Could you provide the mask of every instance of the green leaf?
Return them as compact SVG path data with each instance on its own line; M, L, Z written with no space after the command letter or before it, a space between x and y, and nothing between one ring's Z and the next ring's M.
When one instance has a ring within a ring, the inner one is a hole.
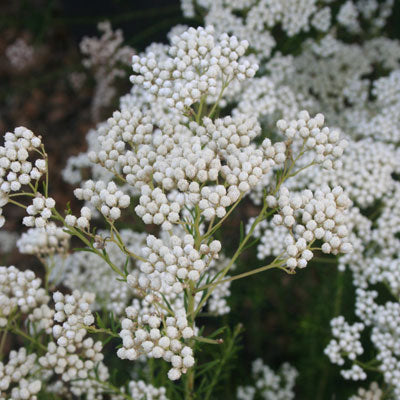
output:
M219 364L220 360L221 359L218 359L214 360L204 364L196 369L196 377L199 377L203 375L208 371L215 366Z
M261 237L257 238L255 240L248 244L243 247L243 251L246 250L251 247L259 241L260 241Z
M105 329L106 327L101 318L100 314L97 312L95 312L96 322L96 323L99 328L103 328Z
M127 276L128 274L128 265L130 258L130 256L127 256L126 259L123 269L124 275Z
M160 294L164 301L167 305L168 309L172 311L172 308L170 304L166 298L164 294L160 293Z

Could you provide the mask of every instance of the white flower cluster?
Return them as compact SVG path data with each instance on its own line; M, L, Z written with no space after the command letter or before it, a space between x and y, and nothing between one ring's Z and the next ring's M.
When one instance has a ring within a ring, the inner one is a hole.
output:
M279 38L274 29L278 25L287 36L291 37L301 33L312 33L314 28L321 32L327 32L336 25L345 29L351 33L359 33L361 23L368 24L372 31L381 28L391 14L394 4L394 0L377 1L353 0L347 0L337 11L337 6L330 1L319 2L315 0L264 0L258 1L250 0L246 1L206 0L181 0L181 7L185 16L191 18L195 16L196 12L204 18L205 24L214 26L217 32L225 32L227 28L230 33L249 40L251 48L255 50L258 56L265 58L269 57Z
M58 254L65 254L68 252L70 239L70 235L64 231L62 227L57 227L54 223L50 222L43 228L32 228L22 234L20 238L16 242L19 252L23 254L32 254L41 257L46 257Z
M363 354L364 350L360 341L360 334L364 329L364 325L360 321L350 326L346 321L342 315L331 320L332 334L336 339L332 339L325 349L325 353L334 364L343 365L345 361L344 356L349 358L351 360L356 360L357 356ZM341 371L342 376L346 379L358 380L362 380L366 379L367 375L359 365L353 364L350 369Z
M377 383L378 382L372 382L369 387L368 389L363 388L359 388L357 394L350 397L349 400L379 400L383 397L383 392L379 387Z
M360 30L358 19L358 10L352 0L348 0L341 6L337 16L337 20L339 24L343 26L351 32L356 32Z
M18 351L12 350L9 354L9 359L7 364L0 363L0 395L2 398L11 387L10 393L11 399L20 400L38 400L37 394L41 389L42 383L38 375L40 371L36 362L37 358L36 353L28 354L26 348L21 347Z
M90 161L93 152L95 154L101 150L100 144L98 141L98 136L99 134L97 130L91 129L86 136L87 148L87 152L82 152L75 156L70 157L62 173L63 179L67 182L73 185L83 184L84 180L82 171L89 171L91 178L95 181L100 180L109 181L113 179L113 173L108 171L101 164L95 164ZM98 130L103 129L105 123L98 124Z
M359 318L364 318L366 326L372 326L371 341L375 347L378 353L376 357L379 362L379 368L383 375L385 382L394 388L394 393L398 396L400 392L400 375L399 371L400 365L399 354L398 350L400 345L398 324L400 320L400 303L388 301L383 305L376 304L377 292L373 291L364 291L359 289L357 292L356 313Z
M214 121L206 116L203 120L204 127L208 132L212 140L216 142L219 149L227 150L228 147L243 148L248 147L251 141L261 134L261 127L256 118L243 114L236 114L234 117L228 116L224 118L219 118Z
M96 301L92 304L92 308L97 310L102 309L106 309L117 315L123 314L124 310L130 303L134 294L130 288L125 283L115 279L115 275L108 264L94 253L88 252L75 252L65 258L55 257L55 265L49 279L56 284L60 282L71 290L77 289L82 292L89 291L96 295ZM106 250L107 254L114 264L118 266L122 269L126 262L126 255L122 253L116 244L105 240L109 233L108 231L97 231L97 243ZM120 231L120 235L127 249L133 253L139 254L145 243L146 234L134 232L128 229ZM126 266L127 271L131 272L135 265L132 259ZM91 268L94 264L97 268Z
M310 109L323 108L329 119L347 133L346 139L349 143L340 159L343 165L335 170L322 173L316 168L310 168L287 182L288 188L299 190L305 187L314 190L326 183L332 186L341 185L353 202L346 224L354 251L341 257L339 263L341 269L347 267L351 269L355 286L365 290L370 286L382 281L388 287L394 296L398 296L398 264L399 241L397 237L399 216L398 203L399 194L396 179L399 170L397 145L399 120L398 105L398 76L400 48L399 43L382 37L369 40L360 45L347 45L330 36L316 44L312 42L307 43L302 54L294 58L293 75L288 75L282 83L286 85L292 82L291 89L299 90L307 96L315 92L315 103ZM268 224L268 231L273 239L271 244L266 236L259 246L259 254L261 258L277 250L282 252L283 230L271 230ZM356 312L363 323L373 317L365 312L377 310L377 301L368 294L362 302L357 295ZM365 79L375 63L393 71L387 76L374 80ZM381 351L381 362L393 369L393 352ZM397 381L387 374L387 383L396 387ZM395 340L396 334L386 332L386 339ZM353 368L355 376L361 376L358 366ZM369 207L376 209L370 218L370 212L364 212ZM373 327L379 319L372 319Z
M400 243L397 234L399 230L397 223L400 216L398 204L398 182L391 182L393 189L386 193L385 197L381 198L382 204L379 215L373 224L366 218L355 220L352 236L355 249L354 255L345 256L341 262L342 267L349 266L353 274L353 280L356 287L356 298L355 309L357 317L367 326L371 328L370 339L377 353L375 367L382 372L384 380L392 389L396 397L400 392L399 378L400 364L398 353L399 344L398 339L398 326L400 319L400 303L388 301L381 305L378 296L378 291L370 290L369 285L373 285L379 282L383 282L395 298L399 292L398 267L398 254ZM358 378L365 377L365 372L361 373L358 365L354 364L352 370L342 371L343 375L349 378L357 377ZM373 253L368 249L375 245Z
M76 290L72 295L63 295L59 292L54 294L54 309L48 307L49 297L46 290L40 287L40 279L36 278L32 271L20 271L13 267L1 267L0 276L1 327L19 322L14 320L19 316L9 314L6 310L19 311L28 316L29 324L22 323L15 328L21 330L27 329L25 338L31 337L32 343L41 347L37 349L40 353L47 348L47 352L43 356L21 347L17 351L13 350L8 354L8 364L0 363L0 396L3 398L31 400L37 400L39 391L45 388L51 392L54 384L54 391L60 394L64 392L69 399L70 392L76 396L87 395L87 399L100 399L99 395L105 391L103 385L95 381L95 369L98 378L107 381L109 377L108 370L101 362L103 358L101 341L96 342L91 338L86 336L85 324L93 323L93 317L88 309L89 305L93 300L95 296L86 293L82 295ZM61 380L51 383L54 374L61 374ZM51 338L51 333L58 341L57 345ZM35 337L40 337L40 341L36 341ZM4 318L4 314L8 316L8 320ZM62 326L56 323L63 322Z
M73 342L81 342L86 333L85 326L89 326L94 323L94 318L90 310L90 304L93 303L95 297L94 294L86 292L82 294L76 289L72 294L64 296L60 291L53 294L53 298L55 305L56 314L54 316L55 321L62 325L57 324L53 326L53 332L54 336L57 340L57 344L62 347L66 347Z
M98 24L98 29L102 34L101 38L94 38L84 37L79 45L82 53L88 57L83 60L84 66L88 68L93 67L108 66L118 62L122 62L128 64L132 55L131 50L128 46L121 46L123 42L123 34L121 30L117 30L113 32L109 21L105 21Z
M314 255L308 247L316 240L323 240L321 250L325 253L339 254L339 252L346 253L351 251L352 247L348 240L348 230L345 224L346 220L345 211L351 204L350 200L343 192L342 187L336 187L332 190L327 186L317 190L314 194L310 191L306 190L300 193L291 194L286 187L282 187L276 197L270 195L266 198L271 207L278 207L279 212L275 214L272 221L277 225L282 225L291 231L285 236L285 253L284 258L288 257L286 263L289 268L304 268ZM296 220L302 221L296 223Z
M257 64L250 64L247 60L238 62L239 57L243 56L248 46L248 41L240 41L234 36L230 37L226 34L221 35L217 40L214 36L214 30L210 25L205 28L190 28L180 35L171 38L171 46L168 51L169 57L158 61L154 53L149 52L146 57L132 56L133 71L138 75L131 75L132 83L141 85L152 94L166 99L165 101L168 106L181 110L199 101L205 95L217 95L218 80L228 82L235 78L240 81L254 76L258 68Z
M50 197L46 198L39 193L33 200L31 205L28 206L26 210L29 215L23 218L23 224L29 227L44 228L47 226L48 222L52 215L52 210L55 206L55 200Z
M92 178L74 192L78 198L87 202L79 217L68 215L65 224L78 227L89 233L90 221L97 211L111 221L120 218L122 212L138 194L136 212L145 224L161 226L160 237L144 234L133 238L127 249L148 261L134 262L101 234L94 237L96 248L104 249L121 271L127 272L127 282L116 281L106 270L107 264L90 253L68 259L64 279L71 289L92 285L95 292L105 296L95 305L120 314L125 307L127 316L122 322L120 358L135 359L142 355L164 359L172 364L168 377L174 381L195 364L191 342L196 330L192 315L188 315L187 293L211 282L219 273L226 280L230 262L217 263L221 245L206 228L227 214L227 209L252 190L259 203L279 185L280 190L266 198L268 206L278 212L275 216L262 222L254 233L262 238L258 250L260 258L273 254L282 258L290 269L305 267L313 255L311 247L314 242L327 254L352 253L341 257L341 269L350 266L357 286L356 315L364 321L350 325L341 317L334 319L332 325L334 337L326 352L334 363L343 364L346 356L355 363L341 374L348 379L365 379L366 375L356 358L362 351L360 333L365 325L371 326L371 341L377 350L379 367L387 384L400 396L399 332L400 306L394 301L379 306L376 293L368 290L368 285L383 282L397 297L400 290L398 271L400 209L397 177L400 170L398 159L400 75L395 71L374 81L371 76L380 75L377 65L385 71L399 70L400 46L396 41L367 39L361 44L346 44L335 38L336 28L321 38L308 40L300 46L296 55L283 56L278 52L258 70L258 62L270 54L275 42L273 29L278 23L288 37L315 29L327 33L336 22L350 34L357 32L365 25L371 25L372 33L389 14L394 1L347 0L341 7L313 0L234 0L196 0L196 6L186 0L183 6L187 13L204 10L206 23L216 28L175 28L170 36L171 45L152 45L143 54L133 57L133 90L121 100L121 109L88 138L90 158L82 153L71 165L76 168L88 166L89 159L97 165L91 167ZM101 345L86 337L86 326L94 321L88 306L94 300L92 295L81 295L74 291L72 295L55 294L55 311L47 307L48 300L34 304L34 322L51 317L60 324L44 323L41 329L52 330L57 343L51 342L41 364L71 382L75 395L95 396L97 384L75 382L76 378L84 380L98 367L101 379L108 380L108 371L102 363ZM0 207L7 204L9 193L40 177L46 167L40 159L33 169L22 150L8 151L6 145L0 157L1 178ZM288 366L281 377L257 361L254 368L259 380L255 388L240 388L240 398L252 399L256 394L268 398L292 399L295 374ZM101 98L108 99L104 89L117 74L109 70L109 60L124 60L129 51L118 53L123 37L103 24L104 35L100 41L86 41L85 48L92 55L87 65L103 64ZM45 199L37 197L28 209L30 225L44 226L51 215ZM226 312L230 282L226 282L209 298L208 311ZM3 280L6 289L0 298L9 314L18 302L8 288L14 282L13 269ZM132 381L132 396L164 396L164 392ZM303 108L314 111L322 109L334 129L325 128L322 113L312 117ZM273 179L275 170L292 177L282 185ZM266 132L284 137L285 142L273 143L265 136ZM82 174L69 168L67 174L71 180L82 181ZM203 294L193 292L193 306L197 312ZM290 161L295 161L301 172L291 170ZM278 132L270 124L279 117ZM369 206L376 208L376 214L369 217ZM340 140L340 131L347 132L346 140ZM114 179L125 182L123 186L116 186ZM322 171L316 164L321 164L330 171ZM214 119L214 115L221 111L222 118ZM22 293L22 308L27 296ZM19 142L9 135L10 143ZM222 33L226 29L235 36ZM250 42L241 41L247 35Z
M89 374L104 357L102 353L102 345L100 341L96 342L91 338L87 338L75 346L67 346L69 347L57 346L55 342L50 342L47 347L47 351L45 355L39 358L39 363L44 369L48 369L61 376L62 381L68 382L74 379L87 379Z
M230 186L228 193L223 185L218 185L212 188L204 187L200 193L202 198L199 202L199 206L202 211L202 215L208 220L212 219L214 217L223 218L226 214L226 208L232 205L238 200L240 196L240 192L238 188ZM249 185L243 182L243 189L248 189Z
M100 341L96 342L90 337L85 338L87 332L86 327L94 323L94 318L89 308L95 297L93 294L86 292L82 294L76 289L71 295L64 295L60 292L53 293L53 297L55 304L54 324L52 332L56 342L50 341L47 347L47 353L43 356L39 358L39 363L43 368L53 370L57 374L61 375L63 381L68 382L74 379L87 379L90 373L104 357L102 353L102 344Z
M50 308L48 304L43 304L31 311L31 312L28 316L29 322L34 323L35 329L33 329L32 325L29 327L32 332L36 331L37 332L43 331L47 334L51 334L54 323L54 316L55 312L54 309Z
M322 32L327 32L329 29L331 25L331 21L332 17L331 9L328 7L324 7L315 13L311 21L311 25L316 29Z
M125 77L124 66L129 65L132 56L135 52L130 46L122 45L124 38L121 30L112 31L111 24L107 21L103 21L98 24L98 29L102 34L100 38L92 37L84 37L80 44L80 50L85 57L82 64L87 68L93 69L96 82L95 90L92 102L92 115L94 120L99 121L101 110L105 107L109 106L116 94L114 83L117 78Z
M346 192L355 202L361 208L365 208L373 205L375 201L382 198L390 190L393 181L392 174L396 173L399 167L399 163L396 159L396 155L393 146L381 143L376 143L370 139L366 139L355 142L351 142L344 155L341 159L343 166L336 171L328 180L334 184L340 184ZM362 174L357 174L361 164L363 166L363 170Z
M126 146L134 148L139 145L149 143L153 129L152 121L149 115L143 115L139 109L125 110L123 112L115 111L112 117L107 119L107 124L101 125L98 130L99 135L97 140L101 147L101 151L91 151L87 154L89 158L93 163L97 163L114 172L121 161L120 158L124 156ZM134 175L130 176L129 172L134 173L138 171L130 171L125 170L124 172L127 176L127 181L131 184L135 184L130 180L134 179ZM126 153L127 161L128 161L130 153ZM128 168L129 163L125 168Z
M21 271L13 266L5 267L1 265L0 270L0 326L5 327L8 322L8 317L12 315L17 310L24 314L28 314L43 305L48 303L49 297L44 289L40 287L41 283L41 280L35 276L34 272L29 270Z
M140 270L145 274L139 277L139 279L132 275L128 275L128 284L132 287L138 286L143 289L151 288L158 291L163 283L171 287L172 291L178 294L183 291L185 287L181 282L197 282L204 271L209 263L208 259L201 256L207 254L210 259L216 256L221 249L221 243L218 241L212 241L209 246L203 244L199 252L195 247L194 239L192 235L184 235L183 240L179 237L174 235L169 238L169 243L165 243L152 235L148 235L146 240L147 246L143 249L142 254L149 262L139 262Z
M214 119L212 102L226 89L227 94L220 104L227 104L228 99L235 101L246 77L252 77L257 69L254 57L244 57L247 44L241 43L234 37L222 35L217 39L210 28L193 28L172 36L172 46L152 46L143 54L133 58L135 76L131 79L136 83L130 96L126 96L118 112L90 136L91 145L90 160L127 183L123 186L132 194L140 193L135 211L144 222L161 226L160 238L148 235L144 252L134 252L148 261L135 262L139 270L128 271L127 282L135 297L129 310L130 315L122 330L123 346L119 351L120 358L135 359L143 354L158 358L163 357L173 365L168 377L176 379L195 363L189 342L183 342L194 334L194 325L189 326L184 294L190 288L212 280L215 275L222 272L227 280L226 270L230 265L215 262L222 245L211 239L202 244L195 241L205 233L206 226L200 226L196 236L189 228L204 219L206 223L214 223L214 218L224 218L228 208L260 184L269 183L273 167L280 168L292 155L292 151L318 153L307 159L309 163L325 163L325 167L338 167L336 160L341 155L345 142L340 142L337 131L323 127L323 117L319 115L312 119L304 110L297 119L278 123L287 142L272 143L269 138L258 140L262 132L256 109L252 115L250 107L241 107L231 116ZM348 249L342 214L349 204L338 188L333 191L318 191L293 211L293 215L308 213L316 226L309 224L311 229L299 227L296 232L301 250L298 254L288 257L293 269L302 252L309 260L311 251L307 247L314 239L314 230L321 228L317 232L318 239L325 239L324 250L335 253ZM108 218L116 199L107 199L108 193L100 194L95 185L106 185L107 175L96 182L83 183L76 193L77 197L92 204ZM229 282L225 282L218 292L214 290L207 305L201 303L209 312L225 313L229 308L224 297L229 293ZM91 217L90 208L84 207L81 212L81 227L87 229ZM120 314L120 308L131 296L121 289L121 302L110 303ZM270 66L276 76L286 77L278 61ZM89 256L74 265L74 280L78 275ZM194 295L194 308L199 307L202 297L200 292ZM75 226L79 219L69 215L66 219L67 224ZM173 309L167 311L161 306L165 298ZM153 315L158 322L156 328L148 324ZM172 343L173 348L159 346L158 339L166 346L167 339ZM276 98L286 98L287 90L282 90ZM293 113L294 106L289 103L283 107ZM113 293L120 289L116 283L108 292ZM233 79L232 91L224 87ZM301 150L301 144L308 141L308 147ZM308 241L300 236L307 230ZM289 61L281 57L283 64ZM154 337L149 336L154 328ZM162 235L166 230L170 236Z
M127 208L130 204L130 197L122 192L114 182L110 182L107 184L103 181L99 181L95 182L90 180L84 183L83 188L75 189L74 194L80 200L84 200L88 202L98 210L100 211L103 216L108 218L113 221L119 219L121 215L121 208ZM78 218L70 214L66 220L68 225L75 226L85 229L89 228L91 216L91 210L87 207L83 207L81 210L81 216Z
M142 398L148 400L169 400L166 396L166 389L163 387L157 388L152 385L145 382L141 380L137 381L131 381L128 386L130 395L133 399L140 399Z
M5 139L4 146L0 146L0 228L4 223L6 219L2 215L2 209L8 202L10 192L18 192L23 185L27 185L33 180L38 180L46 169L46 163L44 159L38 158L33 165L28 159L30 151L40 148L41 144L41 139L33 134L33 132L23 127L18 127L13 132L7 132L4 137Z
M92 368L91 360L86 360L85 363L88 366L86 378L77 378L67 382L62 382L67 396L73 395L78 398L84 396L89 400L104 399L107 392L104 383L110 379L110 375L107 367L101 362L94 362L95 368ZM120 400L117 395L110 394L110 400ZM54 388L53 392L58 394L61 391L60 388ZM80 376L86 376L82 369L79 373ZM97 342L97 345L100 349L100 342Z
M179 202L169 202L166 196L160 188L151 189L147 184L141 187L141 195L139 199L139 205L135 206L135 211L138 216L141 217L145 224L152 224L161 225L161 228L168 231L172 229L172 224L178 222L180 218L179 214L181 209Z
M35 52L34 47L30 45L22 38L18 38L17 40L6 48L5 53L6 56L11 65L18 70L21 71L28 67L33 63L35 56Z
M325 168L337 168L341 166L340 160L334 161L342 155L344 149L347 145L347 141L343 140L339 141L340 137L339 131L335 130L330 131L329 127L323 127L324 123L324 115L318 114L312 119L307 111L301 111L298 115L299 119L290 121L280 120L277 123L277 127L289 141L302 137L304 146L308 149L314 149L316 154L312 162L315 163L322 163Z
M258 396L265 399L286 400L292 400L295 398L294 387L298 373L296 369L287 363L283 364L277 372L273 371L269 366L265 365L261 359L256 359L252 365L252 377L255 383L251 386L239 386L237 392L237 400L252 400Z
M357 381L360 380L365 380L367 377L367 375L363 369L359 365L355 364L353 364L350 369L346 370L341 370L341 374L344 378L344 379Z
M172 363L172 368L168 371L168 376L171 380L175 380L179 379L182 373L186 373L187 369L193 366L195 362L191 347L184 345L181 339L190 339L194 334L193 329L189 327L185 312L175 317L167 317L164 322L156 315L143 315L139 320L137 311L133 306L126 309L127 318L122 321L122 328L120 335L124 346L118 350L117 355L123 359L136 360L142 353L153 358L162 358L166 361Z
M355 360L357 356L363 354L363 348L360 339L360 334L364 328L364 324L360 323L356 323L350 326L346 321L342 315L331 320L332 334L337 339L332 339L325 350L325 352L333 363L340 365L343 365L345 361L343 357L344 355L351 360ZM346 379L365 379L366 375L364 374L364 378L350 377ZM343 371L341 375L345 375L347 371Z
M261 261L270 256L276 257L285 252L286 246L286 241L288 237L288 232L287 228L283 225L275 225L273 220L263 220L257 227L253 234L253 236L260 239L260 240L257 246L257 256ZM248 222L246 229L248 232L255 219L251 218Z

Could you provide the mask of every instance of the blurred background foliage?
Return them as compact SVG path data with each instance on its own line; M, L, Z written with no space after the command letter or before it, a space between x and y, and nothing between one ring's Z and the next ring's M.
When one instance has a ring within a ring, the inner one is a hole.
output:
M109 20L114 28L122 28L126 43L140 52L154 41L165 42L168 31L176 24L200 25L202 20L184 20L178 0L115 0L111 1L87 0L13 0L0 3L0 129L2 134L18 125L24 125L43 135L50 158L51 172L50 194L64 207L71 198L72 189L62 181L61 170L70 156L86 149L85 135L90 128L95 126L90 116L90 103L93 92L93 81L82 65L78 45L83 36L97 36L97 22ZM251 362L260 356L270 367L277 368L287 360L300 371L296 386L296 398L317 400L334 399L345 399L355 391L357 384L344 381L339 374L339 368L330 364L323 351L330 338L329 319L340 314L350 321L354 320L353 309L354 296L350 272L338 272L335 259L321 256L304 270L300 270L294 275L287 275L281 271L270 271L232 283L231 313L217 321L207 318L207 334L225 323L232 329L220 334L226 338L224 346L231 346L225 360L218 346L207 346L201 357L206 361L215 358L219 361L209 367L210 381L215 373L220 373L224 378L213 398L234 399L237 385L249 383ZM6 47L21 37L34 46L37 56L32 66L27 70L20 71L10 66L5 56ZM242 207L234 212L220 237L229 256L239 241L240 220L256 215L256 208L247 200ZM236 274L263 265L265 261L257 260L254 246L246 252L237 264ZM400 38L400 2L398 1L387 28L387 36ZM35 268L35 262L14 252L9 257L1 256L1 261L21 267ZM77 92L68 80L69 73L78 71L87 73L87 81ZM21 231L22 212L17 209L10 209L14 214L6 227L10 231ZM130 89L129 79L118 81L118 94L122 95ZM160 384L167 384L159 373L162 366L155 363L152 367ZM109 110L105 110L104 118L118 106L118 98ZM289 48L296 49L301 39L290 43Z

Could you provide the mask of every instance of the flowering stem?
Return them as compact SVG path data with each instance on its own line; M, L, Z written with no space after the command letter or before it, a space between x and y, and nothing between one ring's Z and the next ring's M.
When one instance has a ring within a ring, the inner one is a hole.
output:
M12 199L8 198L7 202L8 200L8 202L18 206L19 207L26 209L27 207L21 203L18 202Z
M117 334L113 332L109 329L101 328L97 328L93 326L88 326L90 327L85 327L88 332L93 333L104 333L113 337L119 338L120 336Z
M239 204L243 197L243 194L241 194L236 202L232 206L226 214L212 229L208 229L208 230L204 236L203 235L202 240L206 239L207 238L213 234L222 224L229 216L237 206Z
M48 168L48 157L47 153L46 153L43 145L42 144L43 157L44 155L45 163L46 172L45 179L45 188L44 186L45 193L45 197L48 197L48 183L49 179Z
M117 387L108 382L104 381L102 381L96 378L88 377L88 379L92 380L97 382L105 388L112 392L116 394L118 394L127 400L134 400L131 396L123 392Z
M211 284L207 293L200 302L195 312L195 316L198 314L216 287L220 284L227 273L241 253L246 244L252 235L256 227L265 217L265 213L268 207L267 203L265 203L258 217L254 221L248 233L241 243L228 264L224 269L221 274L220 279L215 282Z
M282 270L289 274L294 274L295 272L288 269L282 266L282 265L286 263L286 260L281 260L275 259L272 263L244 273L240 274L221 280L218 281L218 285L236 280L256 274L270 269L277 268ZM211 284L206 285L196 290L199 292L207 289L213 286L212 282Z
M32 190L32 195L35 196L37 192L37 184L38 180L36 180L35 185L34 187L30 181L28 184L29 186Z
M16 334L23 337L24 338L36 345L37 347L46 352L47 350L47 348L41 343L36 340L31 336L27 334L23 331L16 327L12 328L11 327L11 331Z
M295 176L302 171L316 164L315 162L312 162L310 163L296 171L289 175L288 174L286 178L294 177Z
M366 370L382 373L382 371L377 367L375 367L366 363L361 362L361 361L356 360L352 361L357 365ZM374 360L375 362L377 361L375 360Z
M196 116L196 120L197 124L199 124L201 119L202 115L203 108L206 97L206 96L203 95L201 98L201 99L198 111Z
M9 198L24 196L35 197L35 194L34 193L24 192L21 192L17 193L13 193L8 195L8 199Z
M223 95L224 91L231 81L229 80L225 81L227 82L223 82L221 90L217 99L213 106L208 115L208 118L212 118L216 109L218 106L221 99Z
M190 281L190 285L187 291L188 301L187 311L188 317L189 327L194 328L194 321L195 317L194 312L194 302L195 290L194 283ZM194 381L195 377L195 372L193 367L188 369L186 374L185 389L185 400L193 400Z
M283 182L287 179L295 176L302 171L311 166L315 164L314 162L308 164L302 168L292 173L291 172L296 163L301 157L304 153L303 148L304 150L305 143L304 141L301 149L298 155L295 159L291 158L292 161L288 168L288 166L285 160L285 163L284 170L278 183L273 193L275 195L278 191Z
M3 358L3 352L4 346L6 342L7 332L7 330L3 330L5 331L3 332L0 344L0 360L4 359Z
M79 230L67 224L66 223L64 218L59 214L57 210L53 209L53 217L58 220L62 222L70 234L78 237L92 252L96 254L104 260L113 270L115 272L119 275L125 279L126 277L124 273L120 271L118 267L113 263L106 252L101 252L93 246L91 242L83 235L79 231Z
M200 219L201 215L199 207L196 204L195 213L196 213L195 218L194 224L195 242L195 248L198 250L203 239L200 233Z
M107 220L108 222L118 241L113 240L113 242L117 244L120 249L126 254L141 261L146 262L148 261L144 258L136 254L129 251L123 241L120 235L113 222L111 222L108 218Z

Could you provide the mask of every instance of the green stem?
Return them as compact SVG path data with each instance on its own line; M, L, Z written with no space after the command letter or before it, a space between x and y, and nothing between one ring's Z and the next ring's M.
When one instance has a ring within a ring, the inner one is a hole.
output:
M96 378L91 378L91 377L87 379L89 379L97 382L105 388L110 390L111 391L116 394L118 394L123 397L127 400L136 400L129 395L123 392L117 387L106 381L102 381Z
M190 285L187 291L188 301L187 311L188 317L189 327L194 328L194 321L195 317L194 312L194 302L195 290L194 283L190 281ZM193 398L194 391L195 371L193 367L188 369L186 374L185 387L185 400L192 400Z
M111 230L115 233L115 237L116 235L118 241L113 240L113 242L117 244L120 249L127 255L144 262L147 262L148 260L136 254L129 251L123 241L121 236L120 236L119 232L113 223L108 218L107 221L110 224Z
M103 333L113 337L119 338L120 336L109 329L103 328L98 328L90 326L85 326L85 328L88 332L93 333Z
M44 351L47 352L47 348L41 343L36 340L31 336L27 334L23 331L16 327L15 327L11 329L12 332L20 336L21 336L34 344L39 348Z
M317 163L313 162L309 164L308 164L305 166L294 172L286 177L287 178L293 177L300 173L302 171L310 167L311 166L316 164Z
M203 239L200 233L200 223L201 213L199 208L196 204L195 211L194 231L195 233L195 248L198 250Z
M217 99L213 106L208 115L208 118L212 118L216 109L218 106L221 99L223 95L224 91L229 84L231 82L228 80L225 82L223 82L221 90ZM222 79L223 81L223 76Z
M206 239L207 238L213 234L223 223L229 216L234 210L243 198L243 194L241 194L236 202L237 203L234 203L226 214L212 229L208 229L208 230L202 238L202 240Z
M252 225L248 233L241 243L228 264L224 269L221 274L219 280L213 283L212 284L207 293L200 302L195 312L196 316L208 299L217 286L221 283L223 279L241 253L246 244L252 235L256 227L265 217L265 213L268 207L267 203L265 203L258 217L254 220Z
M47 152L46 154L43 144L42 147L43 156L45 160L46 175L45 176L45 188L44 186L45 192L45 196L47 199L48 195L48 184L49 180L48 167L48 157Z
M106 252L102 252L95 248L89 240L82 234L81 234L79 230L69 225L67 225L63 217L59 214L57 210L53 209L53 217L58 220L61 221L68 231L73 235L78 237L92 252L96 254L104 260L112 269L112 270L125 279L126 277L124 273L120 271L118 267L113 263Z
M10 198L7 199L8 203L10 203L22 208L26 209L28 207L24 205L23 204L16 201Z
M286 263L287 260L281 260L275 259L272 263L244 273L240 274L221 280L217 281L217 285L236 280L250 276L261 272L275 268L281 269L282 270L289 274L294 274L295 272L288 269L284 267L281 266ZM197 289L198 292L205 290L213 286L214 284L212 283Z
M3 330L5 331L3 332L0 344L0 360L2 360L4 356L3 354L3 350L6 342L7 334L7 330Z
M382 371L378 368L367 364L357 360L352 361L357 365L366 370L376 372L382 373Z
M202 112L206 97L204 94L201 98L201 99L198 111L196 116L196 120L197 124L200 124L200 121L202 116Z

